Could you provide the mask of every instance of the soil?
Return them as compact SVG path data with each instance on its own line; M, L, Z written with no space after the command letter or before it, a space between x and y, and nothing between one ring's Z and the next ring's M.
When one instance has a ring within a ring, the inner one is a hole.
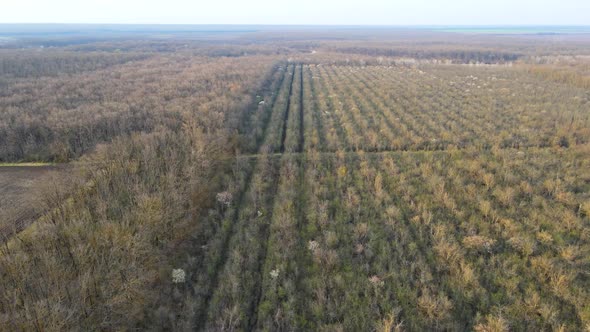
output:
M54 171L59 171L63 167L53 166L10 166L8 167L0 167L0 243L6 238L21 231L31 223L34 219L40 215L43 210L43 205L40 198L39 191L39 187L45 182L52 178Z

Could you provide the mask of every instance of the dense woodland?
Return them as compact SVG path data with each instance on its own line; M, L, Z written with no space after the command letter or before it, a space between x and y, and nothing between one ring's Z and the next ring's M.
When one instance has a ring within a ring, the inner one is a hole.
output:
M3 241L0 252L0 330L61 331L65 330L348 331L581 331L590 329L590 102L587 40L559 40L572 51L560 54L555 45L537 37L455 37L444 44L428 33L379 35L382 44L362 37L335 39L320 32L239 35L234 41L152 40L73 42L49 49L8 47L0 50L0 162L52 161L76 167L67 181L54 181L38 188L37 202L46 212L23 231Z
M211 109L224 110L232 107L232 99L224 91L238 92L240 82L248 77L257 77L270 60L262 58L251 59L211 58L177 54L154 56L142 61L133 61L126 57L112 57L121 63L110 64L104 69L87 72L86 68L94 66L95 62L87 63L85 57L79 59L69 53L63 60L73 59L74 64L61 66L66 72L74 67L80 68L78 73L37 77L33 79L9 80L2 92L0 103L3 111L0 116L0 160L7 161L31 160L54 161L66 161L79 156L93 148L97 143L105 142L114 137L135 132L151 132L161 127L176 131L190 118L207 127L209 119L194 116L200 109L209 114ZM260 65L242 69L244 62ZM29 68L25 62L21 69L25 71ZM239 77L234 72L244 70ZM111 59L107 57L104 63L108 64ZM53 63L51 56L47 61ZM43 60L35 59L42 64Z

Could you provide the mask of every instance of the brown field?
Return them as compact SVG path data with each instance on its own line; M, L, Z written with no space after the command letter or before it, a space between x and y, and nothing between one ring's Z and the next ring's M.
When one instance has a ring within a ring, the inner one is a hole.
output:
M20 231L43 210L41 200L37 192L39 187L43 181L56 175L53 171L58 170L63 167L55 166L2 166L0 170L0 237L3 238L8 235L13 234L15 230Z

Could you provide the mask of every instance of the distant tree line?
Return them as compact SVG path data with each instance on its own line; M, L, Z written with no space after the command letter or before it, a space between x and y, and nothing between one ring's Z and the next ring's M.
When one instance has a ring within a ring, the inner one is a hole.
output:
M21 51L5 50L0 52L0 76L4 79L12 77L22 78L29 77L55 76L59 74L72 74L101 69L114 65L121 64L135 60L141 60L145 59L150 55L144 54L124 53L111 53L99 52L87 53L43 50L33 51Z
M241 78L234 73L239 70L244 59L208 58L185 54L153 57L141 59L134 55L120 56L105 55L105 60L97 56L79 57L68 55L63 57L49 56L46 72L62 72L72 70L76 74L40 77L27 72L40 66L40 71L34 72L41 76L45 67L43 58L31 57L30 61L23 60L20 69L12 70L30 78L5 78L0 96L0 161L52 161L63 162L79 156L92 149L97 143L106 142L118 136L135 132L150 132L162 127L177 131L182 125L186 114L192 114L203 109L228 108L228 101L223 94L212 99L208 93L222 89L236 90L240 87L230 81ZM114 61L124 62L132 58L137 59L118 66L88 71L80 69L103 66ZM208 117L201 117L195 120L206 126ZM255 58L254 63L269 61L263 58ZM13 58L5 61L19 61Z
M484 63L488 64L495 63L503 63L517 61L523 54L478 50L412 50L397 48L378 48L356 47L344 47L333 49L337 52L367 55L372 56L405 57L420 59L448 59L455 63Z

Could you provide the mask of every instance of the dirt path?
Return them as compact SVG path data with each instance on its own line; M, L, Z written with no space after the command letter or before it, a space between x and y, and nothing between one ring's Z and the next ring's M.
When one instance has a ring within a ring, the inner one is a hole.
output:
M292 68L292 73L289 88L289 95L287 101L286 110L284 114L282 133L280 150L280 154L285 152L285 143L287 132L288 122L291 104L291 102L293 95L292 90L293 92L293 85L295 78L296 72L295 74L296 68L294 64Z

